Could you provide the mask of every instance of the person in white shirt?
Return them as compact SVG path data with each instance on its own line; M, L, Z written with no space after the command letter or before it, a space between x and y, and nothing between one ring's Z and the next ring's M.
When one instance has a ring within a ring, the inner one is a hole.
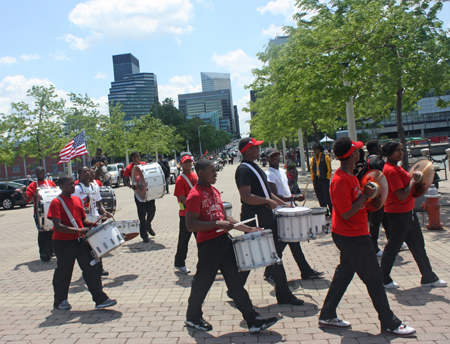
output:
M285 169L279 168L280 152L277 150L273 150L268 153L268 159L269 167L266 173L270 188L272 193L285 202L304 201L304 195L300 195L294 196L291 194ZM313 279L318 278L324 275L324 273L311 268L306 259L303 253L299 242L286 242L285 245L289 245L293 256L301 272L302 279ZM267 280L272 281L271 272L271 266L267 266L264 275Z

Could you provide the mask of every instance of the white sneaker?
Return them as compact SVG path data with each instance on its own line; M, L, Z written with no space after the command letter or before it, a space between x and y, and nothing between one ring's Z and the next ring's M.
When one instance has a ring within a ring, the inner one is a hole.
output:
M185 274L187 274L191 272L192 271L185 266L182 267L175 267L175 270L176 268L178 272Z
M380 249L376 254L377 257L382 257L383 253L384 252Z
M394 281L392 281L392 282L386 285L383 286L387 289L395 289L399 288L399 284Z
M422 287L445 287L447 286L447 282L443 280L439 279L437 281L430 283L421 284Z
M408 249L408 247L406 243L404 242L403 242L401 247L400 250L401 251L409 250Z
M415 329L402 323L398 328L394 330L390 330L388 329L381 331L383 332L396 335L399 336L405 337L413 335L416 331Z
M330 327L347 328L351 327L351 323L340 319L336 317L336 318L324 320L319 320L319 326Z

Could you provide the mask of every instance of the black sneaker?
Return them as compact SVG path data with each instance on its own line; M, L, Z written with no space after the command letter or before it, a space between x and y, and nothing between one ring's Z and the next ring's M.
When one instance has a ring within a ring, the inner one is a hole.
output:
M305 278L301 278L305 280L310 279L314 279L319 278L324 275L324 272L318 272L317 270L313 269L312 270L312 274L309 276Z
M67 300L62 301L59 305L56 306L55 304L54 308L62 310L70 310L72 307Z
M205 331L210 331L213 329L212 325L203 318L199 318L198 320L192 321L187 319L185 320L185 324L190 327L192 327L198 330Z
M278 301L278 304L283 304L296 306L300 306L304 305L304 301L295 297L296 296L291 296L293 297L289 300L285 301Z
M96 305L95 309L102 309L107 308L113 306L117 304L117 301L109 298L108 299L103 302L103 303Z
M148 238L144 238L143 241L145 243L149 243L149 239Z
M46 262L50 261L50 257L49 256L45 254L41 254L40 257L41 261Z
M279 320L275 317L269 318L267 318L261 315L257 315L253 320L247 322L248 327L251 334L254 334L266 329L267 329L276 323Z
M101 276L108 276L109 274L109 272L103 269L101 273Z
M155 233L152 228L150 228L146 231L152 236L155 236Z
M270 275L266 275L268 276L264 276L264 279L269 282L271 283L275 283L275 282L272 276Z

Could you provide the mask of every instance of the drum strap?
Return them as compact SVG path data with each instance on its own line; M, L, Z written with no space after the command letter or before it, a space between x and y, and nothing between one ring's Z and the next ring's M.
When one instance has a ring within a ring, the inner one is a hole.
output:
M72 214L63 200L59 195L57 198L61 203L66 213L69 218L69 219L73 226L74 227L78 229L79 228L78 225L75 220Z
M266 198L271 198L268 193L267 189L259 173L249 164L248 163L242 162L241 164L246 166L250 168L254 173L257 177L261 185L263 191Z
M193 187L193 186L189 179L188 178L184 173L179 174L185 179L188 184L191 190Z

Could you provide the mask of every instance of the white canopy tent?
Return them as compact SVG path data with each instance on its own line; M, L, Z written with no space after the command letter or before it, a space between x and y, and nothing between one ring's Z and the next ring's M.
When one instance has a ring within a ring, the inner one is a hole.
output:
M327 136L326 134L323 139L320 140L320 143L327 142L334 142L334 140L328 137Z

